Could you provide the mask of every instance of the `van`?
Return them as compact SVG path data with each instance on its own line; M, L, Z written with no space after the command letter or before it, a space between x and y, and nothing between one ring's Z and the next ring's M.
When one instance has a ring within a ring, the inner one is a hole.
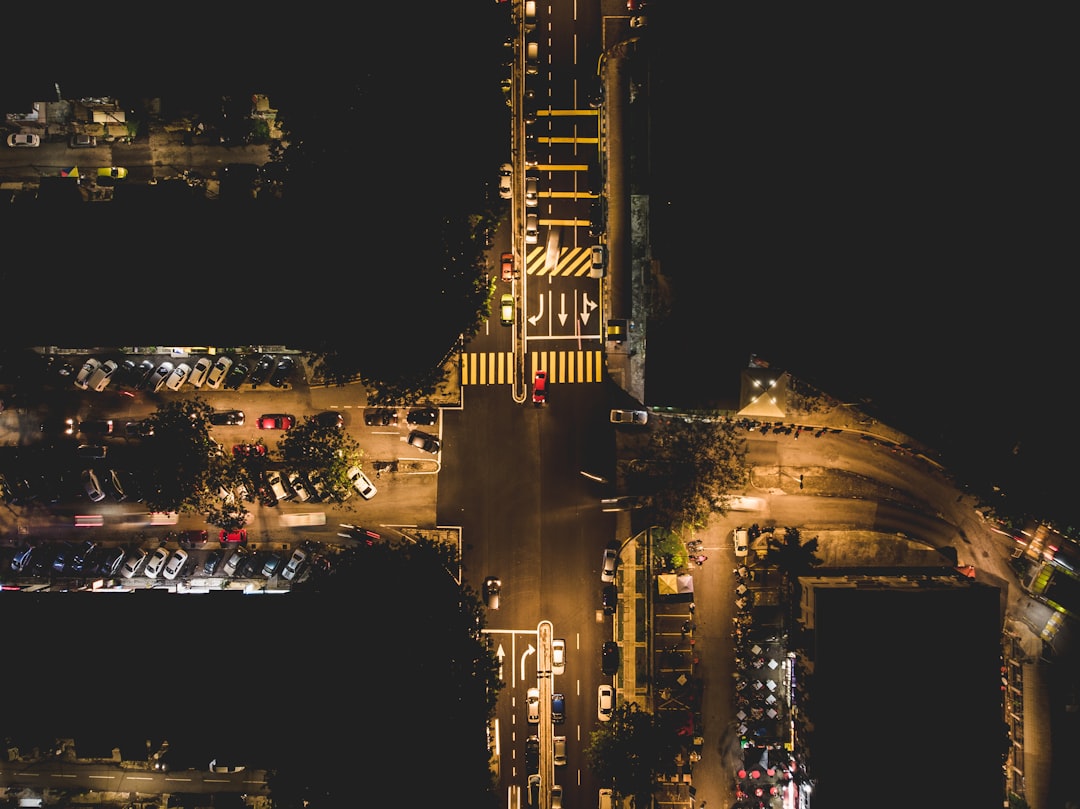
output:
M526 0L524 7L524 28L526 32L534 30L536 26L536 5L535 0Z
M598 809L613 809L613 796L612 789L608 788L602 788L599 790Z
M526 49L526 72L529 76L538 74L539 60L538 43L534 41L528 41Z

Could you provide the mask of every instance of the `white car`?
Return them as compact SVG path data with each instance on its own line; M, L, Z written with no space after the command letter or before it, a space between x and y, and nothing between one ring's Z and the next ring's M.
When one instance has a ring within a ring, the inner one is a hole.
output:
M113 375L119 366L114 360L108 360L100 364L96 370L91 374L86 387L97 392L103 391L109 384Z
M525 203L526 207L537 207L538 203L538 178L534 175L527 175L525 189Z
M733 532L734 553L736 557L746 557L748 554L748 530L743 527L737 527Z
M364 499L371 499L377 492L376 488L360 468L356 466L351 466L347 472L347 476L351 483Z
M601 579L603 583L610 583L614 582L617 563L617 552L612 548L605 548L603 552L602 561Z
M644 410L632 410L612 409L610 412L610 419L611 423L641 425L646 424L648 419L648 412Z
M512 196L512 177L513 167L511 163L503 163L500 168L499 173L499 196L503 199L510 199Z
M219 389L226 378L234 363L230 357L224 356L219 356L211 367L205 381L206 386L211 389Z
M182 549L177 549L168 560L162 571L162 573L166 579L173 580L181 573L189 557L187 551Z
M565 640L561 638L556 638L552 640L552 673L555 675L563 675L565 668Z
M152 554L144 569L144 576L152 579L157 577L161 572L167 561L169 560L170 554L167 548L163 547L159 547Z
M88 389L90 377L100 368L102 363L95 358L88 358L80 369L74 381L75 386L84 390Z
M601 684L598 688L598 719L601 721L609 721L612 717L614 702L614 693L611 684Z
M589 278L603 278L605 273L607 257L606 246L601 244L596 244L591 247L590 256L591 256Z
M8 146L14 148L35 148L41 146L40 136L32 133L13 133L8 136L7 141Z
M194 364L187 382L196 388L201 388L203 384L207 381L208 375L212 367L212 362L209 357L202 357Z
M286 580L292 580L300 573L308 558L308 552L302 548L296 548L287 563L282 573L282 577Z
M540 720L540 708L539 689L535 687L527 689L527 721L531 724L538 724Z
M165 385L169 390L176 391L180 390L191 374L191 367L185 363L180 363L171 372L166 381Z
M296 499L300 502L308 502L311 498L311 494L303 480L302 476L296 472L288 474L288 481L289 485L295 493Z
M127 558L120 572L124 578L131 578L135 576L141 568L149 553L145 549L139 548L135 548Z

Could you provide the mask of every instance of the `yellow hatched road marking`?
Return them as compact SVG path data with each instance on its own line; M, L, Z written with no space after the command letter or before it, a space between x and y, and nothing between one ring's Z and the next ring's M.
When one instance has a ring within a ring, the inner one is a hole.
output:
M555 268L551 275L556 276L580 276L588 273L591 265L591 252L589 248L581 247L571 248L565 247L560 249L560 255ZM533 275L543 275L546 264L546 248L532 249L526 256L526 273Z

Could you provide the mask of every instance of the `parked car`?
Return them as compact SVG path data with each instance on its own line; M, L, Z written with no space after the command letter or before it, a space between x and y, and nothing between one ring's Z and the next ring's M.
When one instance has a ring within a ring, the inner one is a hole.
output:
M286 500L291 499L293 495L287 488L280 473L276 472L272 472L267 477L267 483L272 493L275 500Z
M365 425L370 426L391 426L398 424L398 415L396 411L388 408L367 409L364 417Z
M438 421L439 409L432 407L426 407L410 411L407 417L407 423L414 425L423 425L428 426L435 425Z
M240 548L231 553L226 561L222 571L223 575L228 576L232 576L236 574L248 554Z
M116 361L109 359L100 364L91 375L88 381L87 387L96 392L102 392L110 383L114 374L117 370L119 366Z
M513 295L509 293L505 293L501 295L500 304L500 323L504 326L512 326L514 316L515 304Z
M91 357L86 360L81 367L74 380L75 386L84 390L88 389L90 377L101 367L101 362L95 358Z
M275 359L273 355L267 354L262 354L258 360L248 379L251 384L256 386L262 384L267 381L274 369L275 363Z
M612 409L609 416L611 423L619 424L642 425L646 424L648 420L648 412L644 410L634 410Z
M162 575L167 579L172 580L176 578L180 575L189 557L188 551L182 549L178 549L173 552L168 561L162 570Z
M230 390L238 390L248 376L250 368L247 364L240 362L234 362L227 373L223 385L224 388Z
M264 577L269 578L273 577L279 570L282 564L282 557L276 554L269 554L264 560L261 573Z
M246 529L241 528L232 530L222 529L219 534L219 541L224 544L227 543L235 543L246 544L247 540L247 534Z
M179 391L188 379L191 373L191 366L185 363L179 363L171 372L165 383L166 388L173 391Z
M146 388L154 392L160 392L166 384L174 370L173 362L164 361L155 369Z
M258 443L253 444L237 444L232 447L232 452L235 457L258 457L267 455L267 448L264 444Z
M221 562L224 554L221 550L213 551L207 555L203 565L202 572L203 576L211 576L215 574Z
M336 428L341 428L344 424L344 417L339 411L323 411L313 417L314 421L321 427Z
M292 356L286 355L278 360L276 367L269 381L273 387L282 388L289 382L294 368L295 362Z
M618 601L618 588L613 584L607 584L602 589L602 610L605 615L612 615L616 612Z
M259 417L257 424L259 429L287 430L292 428L295 423L295 416L288 414L264 414Z
M377 490L370 480L360 468L356 466L351 466L347 472L347 477L351 484L361 495L365 499L370 499L375 496Z
M97 140L96 136L85 134L73 134L69 140L69 148L92 148L97 146Z
M412 430L408 436L408 443L412 446L416 447L430 453L435 454L439 452L441 445L438 438L425 432L418 430Z
M602 556L601 579L603 583L610 583L614 582L617 563L617 552L614 548L608 547L604 549Z
M29 545L24 545L18 549L12 557L11 568L12 572L24 572L30 570L32 564L35 551L35 546Z
M130 421L125 423L123 433L125 438L136 439L152 436L155 429L154 424L150 421L142 420Z
M137 364L135 377L136 381L133 386L138 390L142 390L146 388L150 382L156 366L155 361L146 359Z
M605 641L602 646L602 673L608 676L612 676L616 674L620 666L620 649L618 645L615 641Z
M216 358L207 375L205 383L208 388L213 389L218 389L225 381L234 364L233 359L225 355L221 355Z
M539 689L535 687L527 689L526 705L527 709L527 721L531 724L537 724L540 720L539 695Z
M202 387L206 381L213 364L209 357L201 357L193 366L187 381L191 385L197 389Z
M101 485L98 477L96 473L93 469L85 469L82 473L84 492L89 499L94 502L99 502L105 499L106 495Z
M136 548L129 553L121 569L121 575L126 578L132 578L139 572L149 555L145 549L141 548Z
M293 552L285 566L282 572L282 578L291 581L295 579L302 571L308 560L308 553L303 547L298 547Z
M504 163L500 165L499 174L499 196L503 199L510 199L512 196L512 179L513 167L511 163Z
M515 266L513 252L504 252L501 254L500 265L501 269L500 274L501 280L505 282L510 282L516 277L515 272Z
M565 639L559 638L552 639L552 671L553 675L563 675L565 670Z
M555 766L563 766L567 764L566 745L566 737L563 735L553 736L553 762Z
M154 579L160 574L163 568L170 557L170 553L168 549L164 547L160 547L154 550L146 564L144 570L144 575L148 578Z
M102 550L99 556L98 563L98 571L102 576L111 577L116 575L119 571L125 560L125 552L123 547L110 547Z
M295 494L296 498L299 502L308 502L311 498L311 494L302 476L297 472L292 472L287 475L288 484L292 489Z
M609 684L601 684L598 688L598 719L601 721L609 721L612 717L614 705L614 694L613 687Z
M214 426L243 426L245 422L245 413L241 410L228 410L224 411L218 411L211 414L210 419L210 424Z
M40 136L32 133L11 133L7 139L7 146L14 148L35 148L40 147L41 143Z

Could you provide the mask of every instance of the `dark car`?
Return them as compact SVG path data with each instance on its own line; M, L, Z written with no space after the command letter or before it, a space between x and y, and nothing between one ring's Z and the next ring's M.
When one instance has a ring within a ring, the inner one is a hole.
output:
M243 561L237 569L236 576L240 578L248 578L252 577L261 571L267 558L261 553L253 553L245 557Z
M136 380L133 386L137 389L142 390L148 386L152 375L157 366L154 361L147 359L142 361L137 365L134 377Z
M224 389L237 390L243 384L248 375L250 369L247 364L240 362L236 362L232 366L227 375L223 384Z
M391 426L398 424L398 416L395 410L384 408L373 409L366 411L364 419L367 426Z
M150 420L126 421L124 428L124 436L127 438L142 438L154 435L154 425Z
M227 410L212 413L210 417L210 424L216 426L243 426L245 422L245 413L240 410Z
M605 641L602 646L602 674L609 676L613 676L618 672L620 665L620 650L618 644L614 641Z
M130 388L134 388L141 379L137 364L134 360L128 359L120 363L119 367L114 374L114 378L117 385Z
M69 566L72 572L79 573L96 572L96 568L98 556L98 546L96 542L88 540L81 544L78 548L73 551L69 562Z
M114 423L112 419L96 419L94 420L81 421L78 426L78 432L85 435L94 436L98 436L111 435L114 431Z
M212 551L206 558L203 565L202 572L204 576L211 576L216 572L223 558L223 551Z
M408 443L413 446L433 454L437 454L440 449L440 442L438 438L422 431L414 430L408 434Z
M47 417L40 425L41 432L51 437L67 437L74 436L77 430L76 419L69 417L56 416L54 417Z
M122 547L111 547L102 550L98 559L98 570L101 575L109 577L115 576L119 571L126 557L126 550Z
M262 384L267 381L274 369L275 365L275 359L273 355L267 354L263 354L257 362L248 379L249 383L255 386Z
M604 614L610 615L615 613L618 600L618 594L617 587L613 584L602 587L602 605Z
M61 543L55 546L52 556L51 567L53 572L58 573L64 573L67 569L75 549L70 543Z
M320 427L338 428L342 427L344 422L343 415L337 411L323 411L312 418Z
M430 426L437 423L439 412L437 408L431 407L427 407L410 411L407 417L408 424Z
M539 738L534 734L526 739L525 758L526 770L529 775L538 772L539 768Z
M589 235L593 237L598 237L602 235L606 232L605 216L604 209L603 198L599 198L590 203L590 214Z
M286 355L279 360L275 369L269 381L273 387L281 388L288 384L292 375L295 364L293 357Z

